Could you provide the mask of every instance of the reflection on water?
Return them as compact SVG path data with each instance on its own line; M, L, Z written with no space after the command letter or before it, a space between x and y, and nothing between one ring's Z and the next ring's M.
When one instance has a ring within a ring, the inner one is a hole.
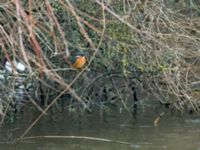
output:
M63 113L45 116L31 131L27 136L50 135L68 135L81 136L94 137L114 140L127 142L132 144L123 144L110 142L80 139L46 139L42 138L38 139L31 139L21 142L17 147L11 144L10 144L14 138L20 135L35 118L34 116L30 117L30 114L26 114L16 121L15 125L7 125L0 128L0 150L64 150L64 149L71 150L86 150L90 149L95 150L127 150L131 149L146 150L200 150L200 122L198 118L193 116L183 116L176 114L167 113L160 121L157 127L154 127L153 122L157 115L156 111L147 109L144 111L138 112L138 116L134 117L125 112L121 114L117 113L112 113L115 115L109 115L103 116L98 112L92 114L88 114L83 116L62 114Z

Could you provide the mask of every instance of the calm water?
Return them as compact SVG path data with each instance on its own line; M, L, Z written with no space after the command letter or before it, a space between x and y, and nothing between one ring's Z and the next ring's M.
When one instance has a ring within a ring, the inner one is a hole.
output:
M11 144L14 139L24 132L25 128L27 128L36 117L27 113L19 118L14 124L3 126L0 130L0 150L130 150L128 149L148 150L200 150L200 118L193 116L167 113L160 121L157 127L154 126L153 122L157 116L157 110L153 109L139 110L137 117L133 117L124 111L120 115L117 111L111 115L103 115L98 112L81 116L75 114L70 116L62 113L58 114L50 114L42 118L36 126L25 136L54 135L60 135L67 136L65 135L83 136L100 138L121 141L131 143L129 144L123 144L110 142L81 139L49 139L45 138L25 140L16 146Z

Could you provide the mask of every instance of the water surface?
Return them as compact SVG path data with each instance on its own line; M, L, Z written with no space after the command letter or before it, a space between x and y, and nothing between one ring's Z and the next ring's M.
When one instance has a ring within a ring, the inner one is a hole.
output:
M43 136L48 135L77 136L92 137L124 142L131 143L127 144L86 139L80 139L40 138L24 140L16 146L12 144L13 140L21 135L24 131L33 121L38 115L23 114L14 124L4 126L0 128L0 150L66 150L117 150L127 150L131 149L146 150L200 150L200 118L191 115L175 113L166 113L161 119L157 127L154 126L153 122L158 115L158 111L154 109L146 109L144 110L139 110L136 116L132 116L128 113L124 111L121 114L117 111L110 114L104 115L99 111L89 114L80 115L76 114L58 113L54 114L50 113L41 119L26 136Z

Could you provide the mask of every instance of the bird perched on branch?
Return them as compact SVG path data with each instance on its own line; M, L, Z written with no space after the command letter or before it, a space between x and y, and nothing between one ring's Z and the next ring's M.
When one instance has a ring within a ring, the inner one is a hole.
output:
M70 64L70 66L76 69L81 69L85 67L87 60L84 52L76 52L78 53L74 53L76 54L71 56L67 59L65 57L66 61Z

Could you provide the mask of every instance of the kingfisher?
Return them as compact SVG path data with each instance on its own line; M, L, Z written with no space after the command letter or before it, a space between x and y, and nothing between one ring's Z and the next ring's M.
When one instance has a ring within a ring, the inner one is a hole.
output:
M84 52L79 52L75 53L75 55L71 56L70 56L68 60L69 60L69 63L71 67L76 69L80 69L84 68L84 67L86 64L87 60L85 55Z

